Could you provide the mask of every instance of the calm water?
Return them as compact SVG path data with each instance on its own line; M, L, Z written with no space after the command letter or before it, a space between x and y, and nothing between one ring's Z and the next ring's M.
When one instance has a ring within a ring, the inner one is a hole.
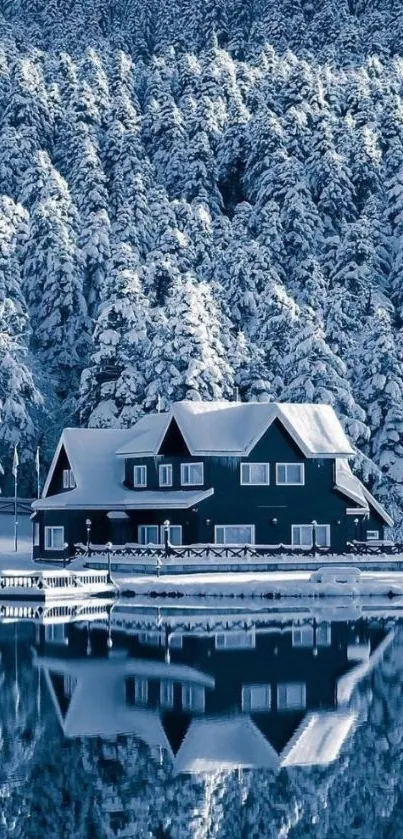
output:
M0 710L2 755L0 836L40 839L120 837L186 839L190 837L323 838L403 839L403 631L399 621L386 611L362 617L358 611L322 609L314 614L264 610L158 608L119 603L111 607L101 602L56 615L44 614L18 621L3 608L0 626L1 672Z

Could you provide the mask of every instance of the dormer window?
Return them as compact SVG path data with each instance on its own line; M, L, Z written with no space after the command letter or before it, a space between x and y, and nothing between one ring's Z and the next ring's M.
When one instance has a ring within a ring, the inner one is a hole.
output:
M76 485L73 472L71 469L64 469L63 472L63 489L66 489L75 488Z
M133 487L139 487L143 488L147 486L147 465L135 465L133 471Z
M202 462L196 463L189 463L181 464L181 484L184 486L188 486L203 485L204 481L204 466Z

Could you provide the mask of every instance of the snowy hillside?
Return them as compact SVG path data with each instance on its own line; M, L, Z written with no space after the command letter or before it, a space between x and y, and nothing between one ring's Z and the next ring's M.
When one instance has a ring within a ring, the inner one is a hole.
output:
M130 425L141 413L186 397L233 398L237 387L242 399L325 401L334 405L349 433L369 458L360 464L389 508L403 505L403 383L402 379L403 251L403 18L399 0L165 0L0 0L0 344L1 460L8 472L12 445L20 441L27 492L34 473L33 453L39 441L48 458L62 424Z

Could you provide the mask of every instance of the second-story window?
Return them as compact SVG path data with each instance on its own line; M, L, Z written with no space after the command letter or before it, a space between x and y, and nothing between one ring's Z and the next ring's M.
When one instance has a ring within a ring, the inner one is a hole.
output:
M186 486L203 485L204 481L204 473L203 462L197 463L189 463L181 464L181 485Z
M76 487L73 471L70 469L64 469L63 472L63 489L67 489L74 488Z
M304 485L305 481L304 468L304 464L298 463L276 463L276 481L277 485Z
M146 487L147 483L147 466L143 465L135 465L133 472L133 483L134 487Z
M269 485L270 481L270 463L241 463L241 468L240 477L242 485Z
M173 482L172 468L172 464L161 464L159 467L159 487L171 487Z

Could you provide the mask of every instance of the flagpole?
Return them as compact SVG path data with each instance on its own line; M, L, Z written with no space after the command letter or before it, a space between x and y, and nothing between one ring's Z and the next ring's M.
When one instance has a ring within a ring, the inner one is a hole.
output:
M18 478L17 480L18 471L19 470L15 469L14 474L14 485L15 483L14 492L14 549L16 553L18 550L18 530L17 507L17 490Z
M39 500L40 496L40 448L38 445L36 453L36 462L37 482L37 497Z

